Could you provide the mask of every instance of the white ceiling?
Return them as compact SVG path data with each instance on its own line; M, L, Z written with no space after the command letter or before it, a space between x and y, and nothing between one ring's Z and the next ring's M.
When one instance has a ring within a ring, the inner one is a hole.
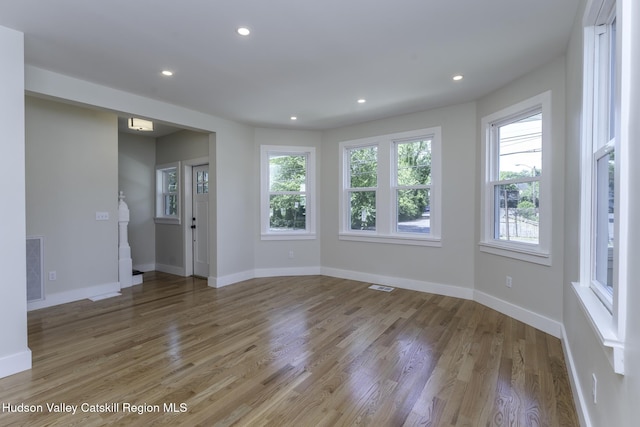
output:
M325 129L477 99L565 52L579 0L193 0L0 0L0 25L25 33L25 60L28 64L133 93L253 125L307 129ZM239 25L247 25L253 32L245 39L234 32ZM176 72L169 79L159 73L164 68ZM451 80L458 72L465 76L459 83ZM364 105L355 103L359 97L368 99ZM289 119L292 115L299 117L295 123Z

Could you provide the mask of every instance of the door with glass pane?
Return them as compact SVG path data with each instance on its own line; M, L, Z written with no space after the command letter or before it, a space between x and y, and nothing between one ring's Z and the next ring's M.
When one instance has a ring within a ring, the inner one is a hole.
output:
M208 165L199 165L192 168L193 177L192 181L193 185L192 193L193 197L193 214L191 227L193 236L193 270L195 276L208 277L209 273L209 241L208 237L209 209L209 169Z

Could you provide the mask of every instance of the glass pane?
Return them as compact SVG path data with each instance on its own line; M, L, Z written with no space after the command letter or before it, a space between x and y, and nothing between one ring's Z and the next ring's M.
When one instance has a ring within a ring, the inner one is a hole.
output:
M199 171L196 173L197 177L197 182L200 183L203 181L203 172L201 171Z
M198 183L197 186L197 194L203 194L204 192L204 187L202 183Z
M397 155L397 184L400 186L427 185L431 183L430 175L431 169L431 140L425 140L406 143L400 143L396 145Z
M352 149L348 150L349 160L349 174L350 172L349 184L350 188L371 188L377 186L377 146Z
M349 192L350 202L350 230L376 230L376 191L358 191L358 192Z
M277 231L306 230L306 196L302 195L270 195L270 231Z
M413 189L409 190L397 190L397 231L408 233L423 233L428 234L430 230L430 190L426 189Z
M208 193L208 189L209 185L208 181L205 181L203 184L203 193Z
M176 192L177 190L177 170L175 168L171 169L165 170L163 175L164 177L165 187L168 193L169 192Z
M204 171L203 174L203 182L208 182L208 175L209 175L208 171Z
M524 177L539 176L542 168L542 113L537 113L530 116L502 126L498 127L499 149L499 180L503 180Z
M177 195L174 194L164 195L164 215L167 216L176 216L177 214Z
M613 262L614 240L614 228L615 214L614 210L615 200L615 153L613 151L597 160L596 173L596 183L597 187L596 196L596 227L595 270L596 280L604 286L609 292L613 293Z
M515 183L495 186L495 198L496 205L494 210L495 214L494 222L495 226L494 235L495 239L521 242L535 244L539 244L539 182Z
M306 180L306 155L269 155L269 190L274 192L277 191L302 191Z

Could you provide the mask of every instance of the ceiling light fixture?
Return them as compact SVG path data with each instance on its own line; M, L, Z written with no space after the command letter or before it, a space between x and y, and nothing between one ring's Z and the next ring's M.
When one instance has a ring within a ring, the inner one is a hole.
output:
M297 120L297 116L292 116L289 118L293 121Z
M459 74L455 75L451 78L455 81L459 81L463 79L463 75Z
M250 30L246 27L241 27L237 28L237 33L242 36L247 36L250 34Z
M173 72L169 70L163 70L161 73L162 75L167 76L172 76L173 74Z
M146 120L137 118L129 118L128 121L128 128L140 131L153 131L153 122L151 121Z
M357 100L357 103L362 104L366 103L366 99L362 98L361 98Z

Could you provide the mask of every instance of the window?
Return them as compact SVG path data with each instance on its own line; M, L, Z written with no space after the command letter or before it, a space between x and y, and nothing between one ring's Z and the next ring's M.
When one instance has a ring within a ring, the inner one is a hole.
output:
M180 224L180 182L179 163L171 163L173 164L160 165L156 167L156 223Z
M363 230L376 231L376 198L378 177L377 168L377 146L366 146L364 147L356 147L348 149L349 169L349 177L347 185L347 191L349 202L349 230Z
M616 175L616 102L615 90L616 84L616 27L615 10L610 9L611 6L599 15L590 31L593 45L593 59L591 81L592 95L590 109L591 124L587 132L584 143L589 146L590 158L588 167L592 174L590 187L591 201L591 230L589 234L591 238L591 263L592 267L590 285L609 311L613 311L614 275L614 248L615 244L614 231L616 219L615 199Z
M347 240L372 241L378 242L435 246L440 246L440 208L439 204L440 184L440 127L343 142L341 144L341 163L342 171L340 209L341 213L340 228L340 239Z
M550 235L551 231L549 182L550 108L550 91L486 117L482 119L484 153L485 159L484 170L485 182L483 188L483 222L481 246L482 251L546 265L550 265Z
M290 239L315 239L315 148L308 147L261 146L261 227L263 240Z
M620 53L624 53L630 58L629 45L630 33L621 31L619 9L615 0L594 0L585 11L584 51L583 120L581 180L581 208L580 282L573 287L603 346L613 349L606 352L616 373L624 374L624 347L626 308L626 257L628 217L628 206L624 196L630 189L625 170L628 147L628 136L620 131L629 125L629 106L622 94L629 90L624 84L630 82L628 63L622 62Z

